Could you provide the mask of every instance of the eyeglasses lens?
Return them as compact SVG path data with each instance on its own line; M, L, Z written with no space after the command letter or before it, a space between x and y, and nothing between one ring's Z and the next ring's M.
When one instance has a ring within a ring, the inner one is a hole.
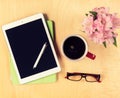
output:
M88 76L90 75L86 76L86 81L91 82L96 82L98 80L93 76Z
M77 81L81 80L82 77L79 75L72 75L74 76L69 76L68 79L73 81Z

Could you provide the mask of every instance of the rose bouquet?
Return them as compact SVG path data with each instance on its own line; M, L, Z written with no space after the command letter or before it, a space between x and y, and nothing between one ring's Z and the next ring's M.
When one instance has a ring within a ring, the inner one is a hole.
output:
M87 32L88 37L93 41L96 43L103 44L106 48L107 46L107 44L115 44L113 45L117 46L117 43L116 38L118 34L115 31L116 29L120 27L120 18L118 18L116 13L112 14L110 13L108 8L102 7L98 8L95 8L87 14L85 15L88 16L84 19L83 24L84 30L86 34Z

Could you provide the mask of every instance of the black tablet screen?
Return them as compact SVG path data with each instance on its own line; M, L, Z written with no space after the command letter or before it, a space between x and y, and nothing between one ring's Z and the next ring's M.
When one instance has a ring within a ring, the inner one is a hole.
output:
M39 73L50 69L53 68L57 67L57 65L52 51L46 32L43 23L41 19L38 19L38 20L30 22L26 24L22 25L6 30L6 32L10 46L12 50L18 70L20 74L20 77L23 78ZM45 49L43 54L42 54L41 58L38 63L37 67L34 70L33 66L42 48L45 43L47 43L47 45Z

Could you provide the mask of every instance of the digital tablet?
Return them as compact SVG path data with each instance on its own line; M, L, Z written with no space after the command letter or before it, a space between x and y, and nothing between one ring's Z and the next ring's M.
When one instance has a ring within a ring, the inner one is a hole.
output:
M44 14L40 13L17 21L2 26L3 32L12 58L17 75L21 84L35 80L49 75L55 73L59 72L61 69L59 63L54 47L52 40L43 15Z

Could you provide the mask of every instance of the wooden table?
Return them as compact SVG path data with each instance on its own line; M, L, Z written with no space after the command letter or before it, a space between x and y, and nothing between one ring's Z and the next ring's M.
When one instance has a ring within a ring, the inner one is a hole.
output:
M81 32L81 30L83 30L82 26L82 22L85 16L85 13L94 8L95 7L105 6L106 7L110 7L111 12L116 12L120 15L120 1L116 0L0 0L0 27L5 24L37 13L43 13L47 15L48 19L52 19L55 23L55 33L57 48L57 52L62 70L57 76L58 77L57 82L53 83L45 84L20 85L13 85L10 79L10 67L9 63L10 57L8 49L3 34L1 27L0 30L0 98L120 98L120 76L119 78L120 70L120 36L117 37L118 46L117 48L112 45L108 46L108 48L104 48L103 45L99 45L94 43L89 39L88 38L85 33ZM63 40L68 36L73 34L79 34L84 37L87 41L89 46L89 51L90 51L96 54L97 58L93 61L87 58L82 59L84 60L73 61L69 60L63 56L61 51L61 47ZM100 73L102 77L102 82L100 83L89 83L83 80L78 82L73 82L65 79L66 72L69 72L67 71L74 72L79 72L96 73ZM119 29L117 33L120 33Z

